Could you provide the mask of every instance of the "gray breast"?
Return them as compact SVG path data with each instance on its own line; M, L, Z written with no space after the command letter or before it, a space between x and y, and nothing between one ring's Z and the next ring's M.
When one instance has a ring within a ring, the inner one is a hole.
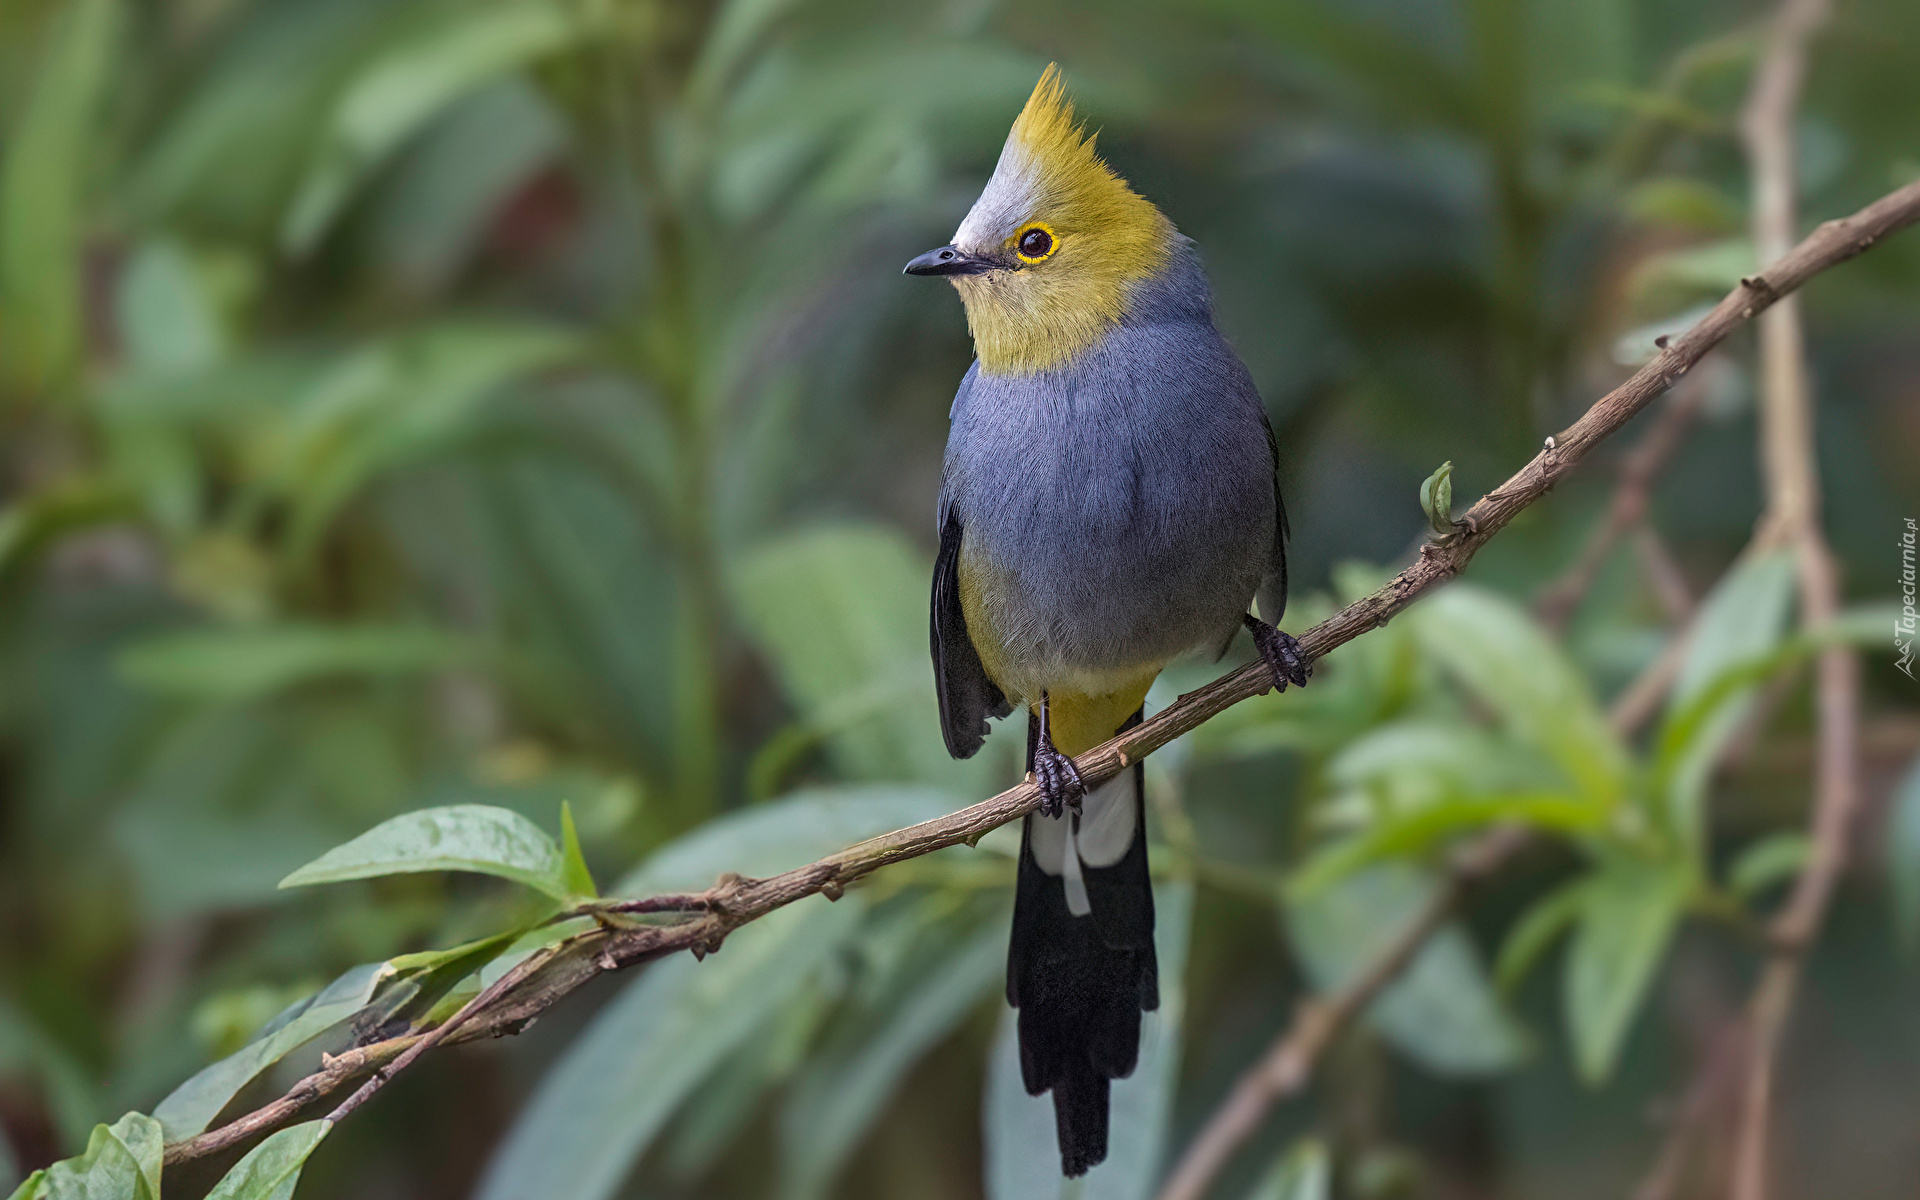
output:
M963 557L984 577L988 631L1006 649L1005 659L1063 686L1060 678L1169 660L1192 649L1224 645L1273 563L1275 509L1271 450L1258 395L1244 366L1202 313L1175 311L1116 329L1103 345L1063 367L1020 377L970 371L953 408L943 500L964 523Z

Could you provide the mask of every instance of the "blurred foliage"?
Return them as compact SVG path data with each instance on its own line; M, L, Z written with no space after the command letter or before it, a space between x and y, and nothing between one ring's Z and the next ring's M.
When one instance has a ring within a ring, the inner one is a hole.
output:
M1667 331L1753 266L1734 121L1764 9L1727 0L1238 0L1002 5L989 0L22 0L0 7L0 1189L35 1167L20 1196L155 1192L159 1146L256 1101L352 1037L437 1019L519 956L568 897L704 888L723 870L763 875L994 792L1015 776L1018 729L959 764L940 745L923 634L943 414L969 353L954 297L897 269L955 227L1041 66L1059 58L1111 161L1203 247L1220 311L1273 411L1295 532L1293 629L1367 588L1462 496L1491 487ZM1869 777L1883 787L1920 745L1912 687L1890 668L1879 610L1813 637L1792 632L1792 572L1778 559L1734 559L1757 508L1747 344L1719 356L1707 418L1655 495L1654 518L1705 608L1677 687L1650 734L1622 737L1605 705L1672 635L1654 592L1623 549L1557 644L1525 610L1601 514L1608 482L1600 463L1503 532L1461 584L1338 652L1307 691L1245 703L1150 760L1164 989L1136 1074L1115 1088L1115 1155L1075 1195L1137 1198L1309 987L1336 986L1428 896L1448 846L1498 822L1541 833L1517 878L1437 937L1327 1062L1321 1103L1274 1121L1221 1194L1621 1196L1654 1153L1649 1098L1675 1093L1744 988L1756 923L1802 860L1809 726L1798 667L1823 637L1869 647ZM1000 984L1015 834L1005 831L746 927L711 961L669 960L562 1008L498 1052L441 1055L328 1139L305 1195L1057 1196L1045 1105L1018 1089ZM1920 1037L1893 929L1920 928L1920 775L1905 775L1881 855L1893 905L1848 894L1813 978L1826 1007L1782 1098L1793 1143L1782 1195L1904 1196ZM1899 517L1919 510L1920 241L1882 247L1809 289L1829 527L1862 602L1888 595ZM1800 132L1808 215L1841 214L1920 172L1920 9L1904 0L1851 0L1822 43ZM168 1177L168 1195L286 1196L328 1128L317 1121ZM1215 669L1194 663L1159 685L1156 706Z

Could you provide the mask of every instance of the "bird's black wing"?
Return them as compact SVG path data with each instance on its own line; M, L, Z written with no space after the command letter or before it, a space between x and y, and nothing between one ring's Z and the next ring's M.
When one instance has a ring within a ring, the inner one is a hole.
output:
M959 559L964 527L943 494L940 506L940 544L934 571L931 602L930 642L943 736L951 756L966 759L978 752L988 731L987 717L1004 717L1012 710L1001 690L988 677L975 646L969 638L959 590Z
M1270 422L1263 408L1260 415L1273 463L1273 492L1275 519L1269 573L1259 588L1257 596L1262 618L1277 628L1281 621L1288 599L1288 574L1285 544L1290 534L1279 483L1277 442Z

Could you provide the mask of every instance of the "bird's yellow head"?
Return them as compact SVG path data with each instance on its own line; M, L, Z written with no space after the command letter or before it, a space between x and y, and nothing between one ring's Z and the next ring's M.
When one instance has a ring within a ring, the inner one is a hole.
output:
M981 368L997 374L1031 373L1068 360L1094 345L1124 316L1134 285L1165 270L1179 241L1174 227L1152 204L1137 194L1095 154L1094 136L1077 123L1056 66L1048 66L1013 126L991 179L949 244L909 262L906 273L948 276L962 295Z

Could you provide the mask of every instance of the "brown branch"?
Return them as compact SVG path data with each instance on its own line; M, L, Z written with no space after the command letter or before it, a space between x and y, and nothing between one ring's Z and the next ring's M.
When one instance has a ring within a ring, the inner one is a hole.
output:
M1418 560L1380 589L1301 634L1298 641L1312 660L1389 621L1427 590L1456 576L1481 546L1739 326L1813 276L1864 251L1879 240L1920 220L1920 182L1885 196L1850 217L1827 223L1766 275L1766 279L1737 289L1655 359L1602 399L1510 479L1468 509L1454 535L1422 546ZM553 946L540 970L466 1015L446 1044L514 1033L595 976L685 949L698 955L718 950L731 930L815 892L837 899L845 886L886 865L966 843L1037 808L1038 792L1024 782L966 809L858 844L818 861L762 880L729 876L698 896L676 896L654 906L679 911L702 908L698 916L669 925L603 925L569 936ZM1271 689L1271 675L1256 661L1180 698L1157 716L1075 759L1076 767L1091 787L1232 706ZM350 1068L324 1068L273 1105L270 1119L255 1114L166 1148L169 1164L202 1157L284 1123L305 1104L418 1044L413 1035L362 1048ZM392 1068L375 1078L384 1084Z
M1329 997L1309 997L1298 1006L1290 1024L1237 1083L1190 1144L1158 1193L1157 1200L1201 1200L1219 1172L1260 1125L1274 1104L1301 1091L1309 1080L1314 1066L1333 1038L1407 968L1426 941L1450 919L1471 884L1496 870L1526 842L1528 835L1515 827L1496 829L1470 844L1452 863L1446 882L1379 955Z
M425 1035L418 1038L389 1064L376 1068L367 1081L329 1114L327 1120L336 1123L344 1119L373 1096L391 1077L401 1072L429 1050L442 1043L507 994L538 972L554 954L553 948L544 948L531 954L477 994L450 1017Z
M1809 860L1769 929L1774 948L1753 997L1748 1020L1752 1038L1730 1189L1733 1200L1768 1200L1771 1111L1779 1043L1792 1006L1806 950L1818 933L1847 856L1849 834L1858 804L1858 659L1850 650L1835 647L1820 654L1815 670L1817 745ZM1841 598L1836 562L1822 532L1811 390L1797 297L1772 307L1760 323L1762 456L1769 497L1761 537L1794 548L1798 567L1802 620L1807 626L1826 624L1838 614ZM1742 135L1753 172L1752 225L1757 261L1769 264L1784 255L1796 232L1796 118L1811 39L1830 17L1830 0L1784 0L1742 113Z
M1534 605L1541 623L1556 631L1562 630L1588 593L1621 537L1644 521L1655 482L1681 444L1705 402L1707 377L1704 371L1682 386L1676 387L1652 426L1619 464L1618 481L1606 514L1590 535L1572 564L1540 591Z

